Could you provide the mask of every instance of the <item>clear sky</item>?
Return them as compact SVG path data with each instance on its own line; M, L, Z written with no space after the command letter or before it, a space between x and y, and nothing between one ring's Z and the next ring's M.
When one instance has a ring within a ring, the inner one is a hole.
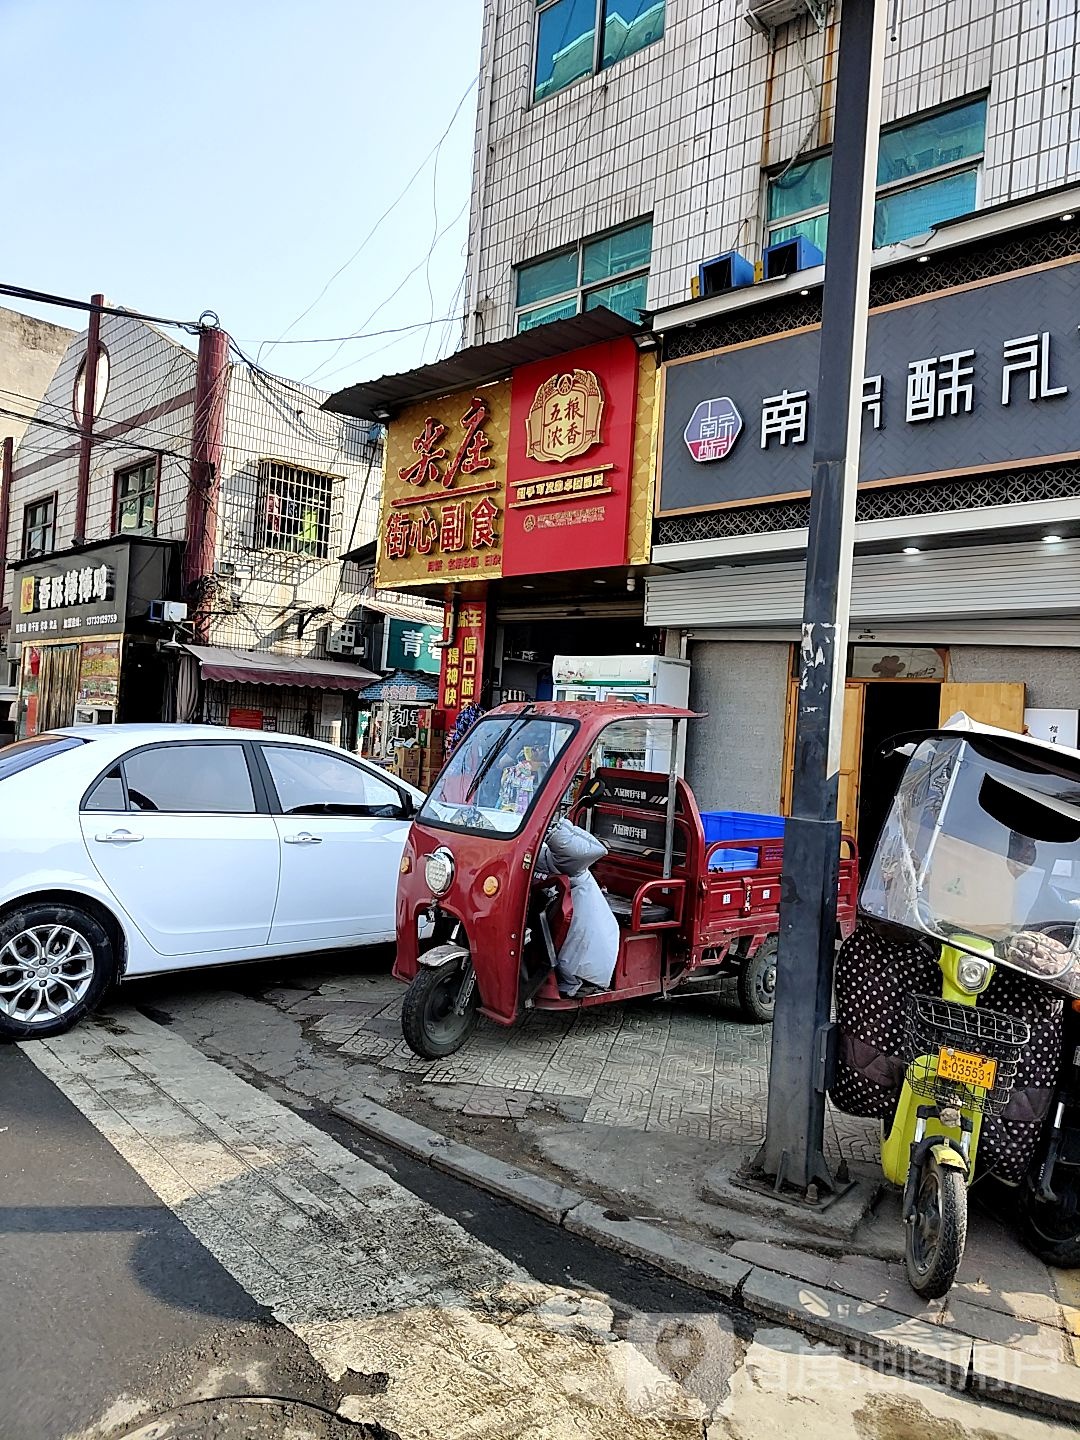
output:
M262 345L261 363L273 370L334 389L356 380L408 368L457 347L461 327L428 321L461 312L483 0L0 0L0 90L5 215L0 239L0 280L82 299L100 290L110 301L181 320L211 309L249 355L262 343L288 337L338 336L426 322L408 333L333 345ZM77 312L45 310L0 297L0 303L81 328L85 320ZM393 212L370 234L380 217L424 166Z

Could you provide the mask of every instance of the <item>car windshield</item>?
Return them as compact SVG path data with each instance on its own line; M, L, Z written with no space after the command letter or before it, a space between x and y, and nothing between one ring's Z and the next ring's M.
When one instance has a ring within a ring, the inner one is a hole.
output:
M0 749L0 781L19 773L56 755L83 745L85 741L76 737L57 734L47 734L17 741Z
M1080 995L1080 779L1004 760L995 752L984 753L967 739L949 736L923 741L909 761L859 897L864 912L975 953L991 954L1006 965L1034 974L1069 994Z
M574 722L540 718L527 714L484 718L475 725L444 768L418 817L425 822L466 830L489 832L507 837L518 834L548 776L575 729Z

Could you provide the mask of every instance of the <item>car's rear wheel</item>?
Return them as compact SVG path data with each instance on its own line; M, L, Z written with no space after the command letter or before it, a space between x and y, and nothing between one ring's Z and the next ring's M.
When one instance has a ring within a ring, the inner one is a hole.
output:
M93 915L73 906L45 901L26 905L0 918L0 1038L14 1040L53 1036L69 1029L98 1003L115 975L114 947L105 929Z

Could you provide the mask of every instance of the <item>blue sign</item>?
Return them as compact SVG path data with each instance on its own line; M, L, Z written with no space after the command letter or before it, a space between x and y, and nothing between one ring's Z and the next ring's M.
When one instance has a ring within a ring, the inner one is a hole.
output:
M694 460L699 463L724 459L731 451L743 428L742 417L731 399L724 396L701 401L696 407L684 432L684 440Z

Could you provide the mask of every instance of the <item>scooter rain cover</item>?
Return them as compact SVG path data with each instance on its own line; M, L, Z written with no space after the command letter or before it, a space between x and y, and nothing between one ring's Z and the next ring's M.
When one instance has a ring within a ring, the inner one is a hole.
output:
M859 907L867 916L908 929L976 955L985 956L989 944L997 962L1036 977L1066 994L1080 997L1080 755L1030 743L973 725L964 715L914 746L862 888Z

